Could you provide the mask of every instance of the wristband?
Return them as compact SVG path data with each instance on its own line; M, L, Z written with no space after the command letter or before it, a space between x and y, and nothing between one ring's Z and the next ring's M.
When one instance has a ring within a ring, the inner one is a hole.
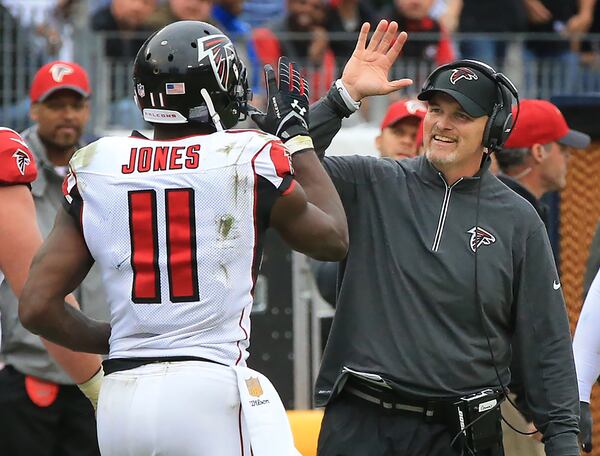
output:
M355 101L349 93L341 79L337 79L335 82L335 86L337 90L348 109L352 112L354 112L360 108L361 102L359 101Z
M104 376L104 371L102 365L101 365L99 370L90 379L83 383L77 385L84 395L89 399L93 406L95 411L97 408L98 400L100 389Z
M286 147L290 156L291 156L295 153L305 150L310 149L314 149L314 145L310 136L301 135L297 135L285 142L284 144Z

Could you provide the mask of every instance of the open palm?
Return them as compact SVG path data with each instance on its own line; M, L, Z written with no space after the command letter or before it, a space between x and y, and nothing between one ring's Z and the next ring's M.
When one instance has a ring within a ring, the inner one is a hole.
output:
M367 39L370 27L369 23L364 23L361 28L359 36L354 52L344 68L342 76L342 80L350 95L357 101L365 97L375 95L384 95L408 86L412 84L412 79L404 79L389 81L388 74L399 54L407 38L406 32L397 33L398 25L395 21L389 22L383 19L378 25L368 44Z

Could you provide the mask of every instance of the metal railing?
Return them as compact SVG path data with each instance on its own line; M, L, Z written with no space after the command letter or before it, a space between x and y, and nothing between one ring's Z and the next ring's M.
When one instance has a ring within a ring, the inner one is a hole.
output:
M498 34L492 35L468 34L456 34L451 41L458 57L461 44L468 43L496 41L505 49L504 55L495 61L487 61L511 78L519 90L521 98L549 98L556 95L577 95L600 92L600 63L582 65L577 54L567 50L552 57L540 57L530 51L527 44L534 40L542 43L545 51L565 45L569 42L557 35ZM91 121L87 130L99 134L109 129L147 128L133 102L132 59L112 58L105 56L106 43L115 34L95 33L86 29L77 29L72 35L74 52L73 59L88 70L93 88ZM55 58L46 49L33 39L31 30L17 26L5 17L0 24L0 124L21 130L27 127L31 122L28 117L28 95L31 81L36 71L42 64ZM414 96L419 90L426 77L437 64L433 58L407 58L401 57L393 68L390 76L394 78L408 77L414 80L414 85L395 97ZM387 103L386 99L373 102L366 119L375 123L382 118ZM438 35L412 33L409 39L413 42L434 42ZM329 36L332 42L344 40L354 43L357 35L336 33ZM347 57L337 58L333 76L340 74ZM584 38L591 40L593 49L597 49L600 42L600 35L589 35ZM248 70L262 74L262 69L256 65ZM318 95L323 95L329 87L323 84Z

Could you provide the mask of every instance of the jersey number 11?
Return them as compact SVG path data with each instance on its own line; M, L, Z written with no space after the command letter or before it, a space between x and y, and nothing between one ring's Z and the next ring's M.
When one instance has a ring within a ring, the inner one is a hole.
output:
M198 301L198 275L196 253L196 237L194 191L190 188L181 188L177 189L166 189L164 193L166 230L166 248L170 302L191 302ZM165 251L159 251L159 244L157 214L157 199L155 190L128 191L130 237L131 245L131 263L133 271L132 299L133 303L162 303L159 261L159 255L164 255Z

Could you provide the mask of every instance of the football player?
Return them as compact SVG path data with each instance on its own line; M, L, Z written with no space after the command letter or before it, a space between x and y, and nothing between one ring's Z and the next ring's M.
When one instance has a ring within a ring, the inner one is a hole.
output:
M0 283L5 279L16 295L20 295L25 282L33 256L42 243L42 238L37 226L34 204L28 186L37 177L37 169L31 152L19 134L11 129L0 127ZM101 367L99 356L72 352L54 344L44 341L47 349L62 365L76 383L83 384L96 374ZM75 300L70 295L67 299L72 305L76 305Z
M101 454L250 455L250 445L255 456L294 454L293 443L282 404L266 377L245 367L250 331L250 313L265 229L272 226L292 248L321 260L341 260L347 252L348 236L345 214L338 195L317 158L307 129L308 87L295 64L282 57L279 64L279 84L271 67L265 69L270 97L263 123L270 132L231 129L246 113L249 94L246 70L229 39L213 26L197 21L182 21L168 25L150 37L140 49L134 63L135 98L145 120L154 126L153 140L136 133L130 137L106 137L76 152L70 162L71 171L64 184L66 206L58 215L54 229L35 259L19 305L24 327L74 350L108 354L98 407L98 435ZM110 325L91 320L64 302L62 296L76 288L95 261L101 268L111 312ZM294 180L293 167L304 170L302 183Z

